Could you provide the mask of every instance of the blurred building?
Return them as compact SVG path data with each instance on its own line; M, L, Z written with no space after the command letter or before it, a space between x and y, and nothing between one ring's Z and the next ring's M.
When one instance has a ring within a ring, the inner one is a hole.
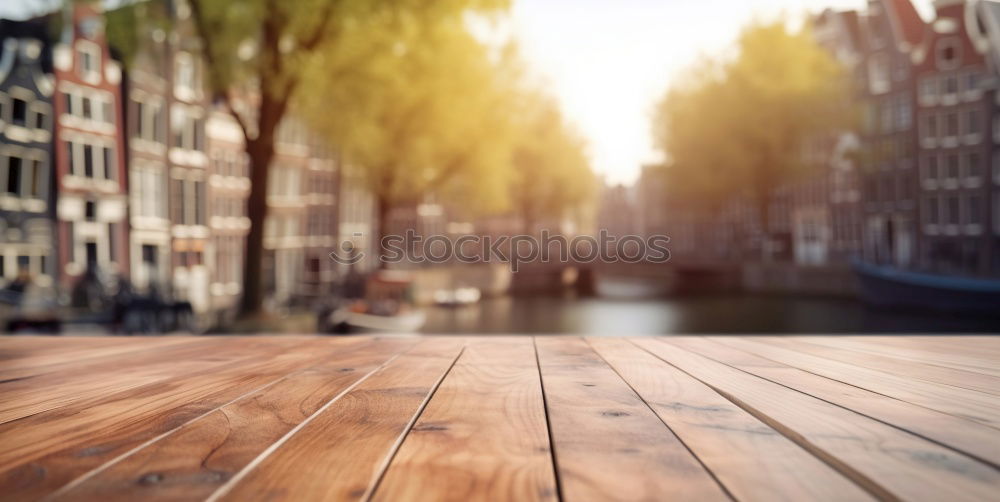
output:
M209 160L206 147L205 126L209 111L209 98L205 78L206 66L201 56L201 43L195 32L190 16L190 11L185 2L177 2L174 14L174 26L168 40L172 46L169 116L168 156L169 162L169 203L173 242L173 288L175 298L189 301L197 312L206 312L210 304L209 294L210 272L207 261L210 253L211 235L208 219L208 194Z
M307 302L331 290L335 277L335 266L327 255L333 250L339 233L336 223L337 164L332 150L317 141L312 132L299 120L289 116L279 126L276 138L275 155L271 165L268 198L268 216L265 225L265 261L263 269L273 305L285 305L298 302Z
M990 11L976 6L989 7L989 2L969 2L937 0L935 4L936 15L919 49L914 51L914 68L917 78L919 139L921 171L918 195L921 209L920 229L922 240L919 259L919 268L942 273L975 275L1000 274L1000 247L997 243L997 234L991 231L990 210L992 198L996 197L996 183L991 183L990 164L1000 161L1000 116L997 112L996 66L989 66L996 61L988 59L991 48L988 24L996 32L995 4Z
M911 63L912 51L921 45L926 35L926 26L909 0L869 0L867 11L861 18L860 40L862 63L855 68L855 75L859 82L858 89L863 108L861 171L863 191L863 253L866 261L905 267L914 265L918 245L917 218L917 181L914 100L914 74Z
M51 74L51 52L48 48L46 27L43 23L0 20L0 133L0 244L0 286L14 279L23 271L31 275L37 285L51 286L56 275L54 221L55 202L52 148L53 114L52 104L54 84Z
M211 309L217 312L229 312L236 308L242 289L246 238L251 223L247 215L246 202L251 187L249 158L245 151L243 134L235 118L226 110L215 108L210 113L205 127L209 160L209 200L208 207L210 231L212 236L211 252L208 261L211 276L209 289Z
M123 89L126 96L126 127L127 157L129 177L131 278L138 291L168 294L172 288L172 224L168 209L170 160L168 154L168 125L170 96L172 92L172 67L173 51L166 31L158 26L148 26L146 31L140 35L139 47L127 72ZM146 3L135 7L142 10L152 9L156 4Z
M52 50L55 82L53 144L58 196L57 210L60 283L69 289L89 268L105 276L127 277L129 272L127 188L123 137L121 87L122 81L121 65L112 58L106 42L104 18L97 4L69 3L63 11L40 19L49 26L61 26L59 37Z

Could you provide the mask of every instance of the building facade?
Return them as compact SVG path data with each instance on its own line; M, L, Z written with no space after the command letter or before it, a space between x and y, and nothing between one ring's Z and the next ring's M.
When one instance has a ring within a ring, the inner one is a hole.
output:
M28 274L35 285L51 287L57 274L54 250L56 246L53 220L55 208L54 178L52 170L52 103L54 84L51 75L51 52L47 50L45 26L40 23L0 20L0 157L0 287L23 274Z
M243 134L235 118L225 110L215 109L210 113L206 125L206 136L208 144L209 166L209 223L211 230L213 252L209 258L208 263L211 273L210 294L212 311L230 313L236 308L242 289L246 236L251 225L246 211L246 201L250 191L249 160L245 151Z
M126 97L126 136L129 179L131 280L139 292L170 295L172 287L171 239L172 227L168 208L169 190L168 124L172 66L172 52L167 33L158 26L149 26L140 36L141 49L137 51L127 70L122 92ZM136 6L142 15L151 14L143 11L153 8L154 4L141 4Z
M105 277L127 277L129 270L126 169L123 142L121 85L122 81L121 65L112 58L106 42L103 16L97 5L71 3L60 14L61 33L53 48L55 86L54 103L54 160L58 194L56 217L58 228L58 262L61 269L60 284L69 289L89 270Z
M935 4L936 14L927 38L914 55L914 67L917 78L919 138L921 170L919 187L921 239L919 268L933 272L963 275L984 275L998 272L996 254L1000 252L991 231L990 210L993 190L989 167L998 153L997 146L1000 140L1000 116L997 112L995 80L990 80L987 55L990 46L985 27L975 8L978 3L955 0L937 0Z

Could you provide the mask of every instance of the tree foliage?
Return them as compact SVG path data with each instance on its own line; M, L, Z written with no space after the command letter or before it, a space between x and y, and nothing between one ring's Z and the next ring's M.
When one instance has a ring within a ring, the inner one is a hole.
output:
M214 94L233 109L243 130L251 163L251 191L248 201L248 215L252 223L247 237L242 312L251 315L260 312L263 296L260 268L263 256L263 227L267 212L268 173L274 153L275 131L297 97L322 92L309 77L325 70L331 53L343 53L342 48L368 47L341 69L338 85L347 85L352 76L363 74L386 57L386 51L394 55L400 46L406 48L409 24L427 25L448 24L472 11L486 12L507 7L507 0L438 0L431 2L420 0L299 0L294 2L277 0L188 0ZM236 106L239 97L248 108ZM375 33L366 29L379 27L384 29Z
M803 143L812 137L833 132L847 125L853 115L849 108L849 83L847 73L827 51L817 44L808 26L793 33L783 21L750 25L737 40L735 56L730 59L706 58L692 67L681 83L671 89L657 106L653 127L656 143L670 158L670 190L691 204L710 208L717 207L732 197L747 196L755 200L766 226L767 201L776 188L801 173L806 166L801 155Z
M511 195L515 208L521 216L527 233L534 232L534 225L544 219L562 217L567 209L576 208L595 194L596 183L587 158L584 141L565 120L552 98L540 93L525 91L519 102L517 131L519 135L515 144L512 157L513 170Z

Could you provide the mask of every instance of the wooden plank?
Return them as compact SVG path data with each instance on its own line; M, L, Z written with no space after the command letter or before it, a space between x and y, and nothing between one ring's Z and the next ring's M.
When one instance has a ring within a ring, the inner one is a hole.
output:
M890 356L930 365L957 369L994 376L1000 376L1000 367L997 362L998 358L984 358L980 355L973 357L958 349L964 344L974 347L980 347L990 340L994 341L1000 337L961 337L946 347L941 347L937 341L924 338L908 337L848 337L838 338L838 342L843 346L878 354Z
M537 365L525 363L534 360L534 348L530 337L512 338L470 338L466 348L406 437L374 493L373 500L386 501L406 500L451 501L482 500L557 500L557 486L550 453L542 393ZM493 358L480 357L487 354L494 354Z
M871 496L844 476L744 410L729 401L704 384L622 338L589 337L587 341L641 397L706 466L737 500L745 501L808 500L872 500Z
M633 338L635 343L708 385L731 401L782 433L847 476L877 497L884 499L941 500L981 500L993 498L1000 483L1000 471L939 445L841 407L817 399L686 350L670 339L651 339Z
M580 338L553 337L536 340L553 446L563 499L571 500L728 500L728 496L699 462L657 416L599 356Z
M0 498L27 499L50 493L81 475L127 452L153 438L188 422L304 366L308 366L341 350L349 350L367 342L363 339L317 339L294 350L280 353L262 353L255 358L234 363L202 373L194 373L121 392L100 400L84 401L56 410L27 417L0 426L0 442L6 447L0 453Z
M260 350L271 350L280 348L271 341L259 340L242 343L216 338L181 345L165 346L154 344L146 351L133 351L100 357L95 357L70 365L62 365L60 370L36 374L0 384L0 424L91 398L106 396L187 373L222 365L252 356Z
M426 401L461 352L464 340L457 338L427 339L412 350L396 358L325 408L316 413L299 430L294 431L213 495L210 500L282 499L287 500L357 500L369 493L380 473Z
M833 403L924 437L991 464L995 467L1000 467L1000 431L978 423L881 395L870 391L810 373L745 352L729 344L729 337L714 337L709 340L678 340L673 342L686 349L742 370L829 402Z
M140 499L145 500L202 500L209 496L271 445L351 385L368 375L409 345L383 340L351 352L336 354L317 365L289 375L273 385L228 404L195 421L186 424L128 456L106 464L57 492L58 497L74 500Z
M129 339L123 342L121 337L89 337L53 339L48 337L33 340L27 344L12 345L9 337L0 337L0 382L27 378L69 368L76 364L87 363L97 360L112 361L132 354L155 350L167 347L205 341L194 337L167 337L148 339Z
M819 375L932 409L975 421L995 428L1000 427L1000 401L996 397L973 391L906 378L794 350L794 346L776 337L769 337L765 340L745 338L734 338L727 343L760 356Z
M837 340L824 337L799 337L786 340L792 348L819 356L899 376L1000 396L1000 377L957 369L924 364L897 358L891 356L860 351L841 345Z

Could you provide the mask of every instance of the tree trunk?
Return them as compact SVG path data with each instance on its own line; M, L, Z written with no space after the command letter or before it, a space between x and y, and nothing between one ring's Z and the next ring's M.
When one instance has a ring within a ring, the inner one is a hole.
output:
M274 155L274 136L285 110L287 99L275 101L264 95L261 102L258 123L259 134L254 138L246 140L246 150L250 160L251 187L247 203L247 213L251 224L246 240L245 260L243 274L243 292L239 313L241 318L251 318L259 316L262 312L264 293L261 271L264 254L264 230L268 209L267 198L270 166Z
M250 193L247 202L247 214L251 224L246 240L245 258L243 274L243 292L240 310L241 317L253 317L261 312L264 294L263 287L262 267L264 254L264 224L267 214L267 191L269 167L274 152L273 143L256 140L248 143L247 150L252 168L250 169L251 183Z
M377 263L378 270L384 270L388 268L388 264L384 259L386 251L381 241L389 234L389 224L391 209L391 203L385 195L376 195L377 226L373 233L374 240L373 245L373 249Z

